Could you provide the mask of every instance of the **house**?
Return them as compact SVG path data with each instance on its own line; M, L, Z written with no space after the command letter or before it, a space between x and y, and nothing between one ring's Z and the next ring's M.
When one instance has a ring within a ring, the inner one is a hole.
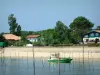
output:
M84 35L83 40L84 44L93 43L100 43L100 30L94 30L96 31L92 31Z
M38 42L39 40L39 36L41 35L29 35L25 38L31 42Z
M3 36L6 40L11 41L17 41L21 39L22 38L13 34L3 34Z

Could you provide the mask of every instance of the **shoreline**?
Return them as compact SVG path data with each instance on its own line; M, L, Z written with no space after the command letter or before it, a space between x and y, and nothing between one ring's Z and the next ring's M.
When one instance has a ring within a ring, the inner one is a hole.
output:
M94 58L99 59L100 57L100 48L98 47L84 47L84 54L83 51L83 47L62 47L64 48L60 47L36 47L32 48L26 47L8 47L3 50L1 50L5 52L2 53L0 49L0 57L4 56L4 57L19 58L33 58L33 50L35 54L34 57L37 58L42 58L46 59L44 58L48 59L49 58L51 53L55 53L59 52L60 53L60 57L72 57L70 58L75 59L80 58L80 59L84 57L84 59L90 58Z

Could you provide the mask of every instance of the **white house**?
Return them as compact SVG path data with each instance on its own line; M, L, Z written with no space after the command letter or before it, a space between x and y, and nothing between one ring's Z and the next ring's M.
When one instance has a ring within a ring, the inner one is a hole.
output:
M28 41L29 40L31 42L38 42L39 40L39 36L41 35L29 35L26 37Z
M84 35L83 40L84 44L93 43L97 43L95 42L100 43L100 30L94 30L96 31L92 31Z

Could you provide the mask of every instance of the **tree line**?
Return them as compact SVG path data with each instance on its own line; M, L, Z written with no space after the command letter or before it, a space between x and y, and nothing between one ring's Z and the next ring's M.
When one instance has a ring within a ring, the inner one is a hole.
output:
M75 18L71 24L70 24L68 28L64 23L60 22L62 21L57 21L56 24L55 28L51 29L43 30L45 31L40 31L41 38L45 38L42 40L45 42L42 42L46 45L57 45L55 44L59 45L63 45L76 44L80 44L78 43L82 42L82 37L83 39L84 34L90 31L91 31L91 30L94 25L94 24L84 17L82 16L78 16L80 17Z
M51 45L63 45L76 44L80 44L78 43L82 42L82 39L84 35L85 34L91 31L94 26L94 25L90 20L85 17L81 16L79 16L73 20L73 21L69 26L69 27L62 22L61 21L57 21L55 27L51 29L48 29L35 32L34 30L32 31L22 31L21 24L20 26L17 22L16 16L15 18L14 14L12 14L8 16L8 20L9 28L11 34L16 34L14 35L21 36L22 38L22 43L26 42L27 44L26 40L27 42L26 36L33 34L38 34L40 35L39 39L40 40L36 43L33 44L44 45L48 45L46 46ZM96 26L98 27L96 29L100 30L100 26Z

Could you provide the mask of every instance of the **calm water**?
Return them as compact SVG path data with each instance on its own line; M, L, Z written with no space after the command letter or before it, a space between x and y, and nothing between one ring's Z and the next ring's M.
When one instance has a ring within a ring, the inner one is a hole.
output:
M68 64L64 63L60 63L60 65L56 63L48 63L47 60L40 59L36 59L35 61L35 65L34 67L33 61L34 63L33 59L25 58L27 59L23 58L18 59L16 58L17 59L7 58L0 58L0 75L34 75L34 70L35 72L35 75L100 75L100 62L98 58L97 60L95 59L73 59L72 63ZM35 70L33 69L35 68Z

